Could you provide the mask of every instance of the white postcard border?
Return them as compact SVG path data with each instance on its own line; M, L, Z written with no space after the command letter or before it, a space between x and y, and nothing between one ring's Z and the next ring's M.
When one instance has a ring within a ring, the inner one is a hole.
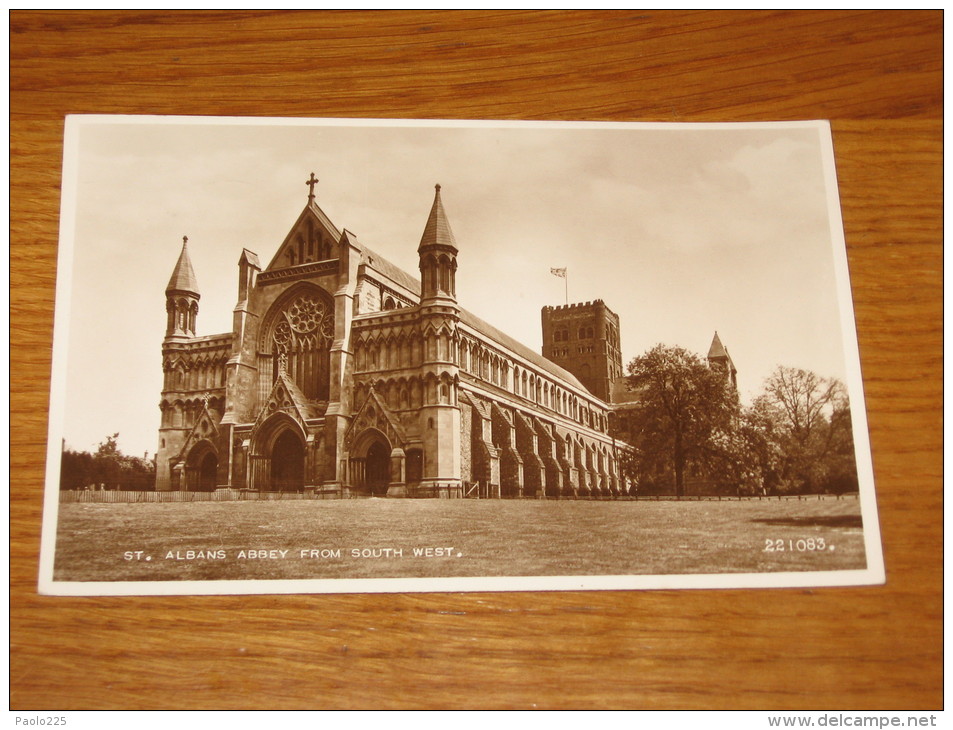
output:
M352 119L338 118L310 119L262 117L193 117L142 115L70 115L65 121L62 201L60 216L46 475L38 584L40 594L63 596L191 595L248 594L543 591L677 589L745 589L853 586L882 584L886 579L880 533L858 345L830 127L827 121L711 123L573 122L569 121ZM164 125L308 126L509 128L514 129L722 129L815 128L820 136L828 209L850 401L867 567L861 570L657 575L479 577L349 579L77 582L52 579L59 503L60 458L65 406L74 235L77 210L78 145L82 127L101 124Z

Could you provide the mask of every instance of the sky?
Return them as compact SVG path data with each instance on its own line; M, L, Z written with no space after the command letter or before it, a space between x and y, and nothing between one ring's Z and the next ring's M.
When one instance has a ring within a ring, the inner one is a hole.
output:
M247 247L267 265L307 202L307 178L315 172L317 203L337 226L353 232L362 243L417 277L417 249L437 184L458 246L457 296L459 304L539 352L541 307L565 303L565 281L550 274L552 267L567 267L569 302L602 299L621 319L621 345L625 363L659 343L682 346L704 357L716 330L736 364L742 401L749 402L778 365L802 368L844 380L857 356L852 331L845 349L843 333L853 320L839 309L839 301L850 302L839 214L828 209L835 183L821 153L830 145L823 125L585 125L428 123L424 126L379 122L128 117L72 117L65 152L53 411L62 410L62 435L70 449L91 449L116 431L124 453L154 455L158 440L162 340L166 323L164 291L186 236L201 295L197 325L199 335L230 332L237 296L239 255Z

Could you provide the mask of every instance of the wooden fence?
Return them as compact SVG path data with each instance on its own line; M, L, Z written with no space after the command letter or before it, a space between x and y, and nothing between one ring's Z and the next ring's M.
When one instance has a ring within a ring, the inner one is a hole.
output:
M60 503L158 503L181 502L262 501L320 499L322 495L312 495L299 492L261 492L234 490L222 490L211 492L193 492L171 491L166 492L126 491L64 491L60 492ZM633 495L613 497L579 497L580 500L593 499L604 501L783 501L795 500L802 501L857 499L858 493L839 494L748 496L691 495L678 498L672 495ZM473 484L465 494L466 497L493 498L499 499L498 495L490 497L482 491L478 492ZM432 496L451 496L448 489L446 495L439 493ZM562 497L565 501L573 497Z
M223 490L211 492L167 491L160 492L150 491L60 491L60 503L148 503L193 502L252 501L293 500L311 499L309 495L297 492L254 492L234 490Z
M632 501L809 501L828 500L857 499L860 494L856 492L841 494L759 495L686 495L679 497L672 495L634 495L617 498Z

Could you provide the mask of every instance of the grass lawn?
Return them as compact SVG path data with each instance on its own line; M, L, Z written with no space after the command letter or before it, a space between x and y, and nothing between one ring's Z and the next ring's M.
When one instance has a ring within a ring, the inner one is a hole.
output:
M433 500L377 499L312 501L159 503L143 504L60 504L54 577L60 581L189 580L598 575L643 575L863 569L865 558L858 500L852 498L797 501L677 501ZM453 548L439 553L415 555L414 548ZM263 559L247 551L282 551Z

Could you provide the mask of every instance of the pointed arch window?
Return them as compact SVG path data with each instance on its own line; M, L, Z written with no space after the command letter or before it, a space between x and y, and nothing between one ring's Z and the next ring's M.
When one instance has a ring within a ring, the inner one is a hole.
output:
M450 261L448 257L442 256L439 261L439 286L440 290L446 293L450 293L451 289L450 282L451 276L450 265Z
M277 377L279 369L283 368L308 399L327 400L329 393L330 367L330 348L334 334L334 319L333 306L316 292L308 291L293 298L282 307L274 321L269 345L273 355L272 381Z

